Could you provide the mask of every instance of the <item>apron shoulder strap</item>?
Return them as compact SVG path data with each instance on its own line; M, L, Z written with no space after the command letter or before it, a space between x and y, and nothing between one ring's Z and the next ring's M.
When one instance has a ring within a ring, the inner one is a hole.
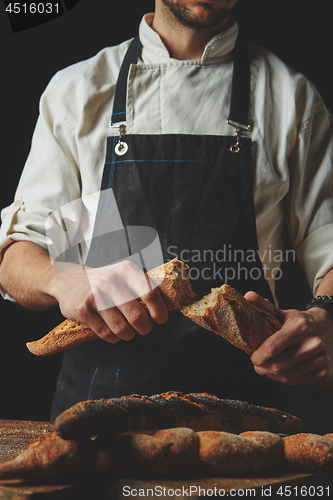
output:
M231 97L229 116L227 121L232 125L239 126L247 130L250 130L250 96L251 92L250 71L250 63L248 47L246 42L239 34L234 49L234 64Z
M111 125L118 124L126 121L126 106L127 84L127 80L128 76L129 68L131 64L136 64L141 45L140 40L138 35L132 41L129 47L122 64L118 78L115 93L116 97L114 103L111 121Z

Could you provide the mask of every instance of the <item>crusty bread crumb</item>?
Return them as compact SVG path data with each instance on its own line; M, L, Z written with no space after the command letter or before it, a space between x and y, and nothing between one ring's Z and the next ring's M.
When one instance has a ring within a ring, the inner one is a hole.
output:
M181 312L186 316L199 325L214 332L227 340L236 347L241 349L251 355L262 343L267 338L282 327L281 323L272 315L260 309L245 299L242 295L229 285L225 284L220 287L212 289L211 293L199 300L181 308Z

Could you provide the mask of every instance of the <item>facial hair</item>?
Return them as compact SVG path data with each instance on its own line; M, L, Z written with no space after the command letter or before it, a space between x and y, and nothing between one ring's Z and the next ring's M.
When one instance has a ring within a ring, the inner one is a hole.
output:
M178 22L184 26L196 29L200 29L211 28L216 26L220 24L229 14L230 9L223 7L217 12L212 10L210 14L204 19L199 19L191 14L190 10L185 6L178 0L162 0L163 3L173 15ZM206 4L202 1L202 5Z

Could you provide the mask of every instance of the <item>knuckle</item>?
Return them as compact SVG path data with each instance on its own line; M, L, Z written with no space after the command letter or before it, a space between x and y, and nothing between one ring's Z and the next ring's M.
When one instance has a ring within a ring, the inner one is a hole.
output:
M98 336L102 339L111 343L115 343L119 341L121 339L114 336L110 329L103 328L98 331Z
M254 366L254 370L260 375L266 375L266 370L263 368L259 366Z
M137 309L133 309L128 315L127 318L130 324L134 326L142 322L146 317L147 316L144 310Z
M289 377L285 375L281 374L280 376L279 374L278 380L282 383L286 384L288 383L289 385L293 385L293 380Z
M326 378L330 376L331 374L331 372L329 368L327 367L325 367L321 369L318 372L318 376L321 378Z
M137 268L133 262L129 260L125 260L117 264L121 273L125 273L125 275L137 269Z
M89 319L90 315L91 306L88 300L85 300L80 302L76 305L75 310L76 315L81 321L85 322Z
M121 322L119 321L112 326L112 331L116 336L121 337L126 334L128 329L128 325L124 322Z
M267 341L266 339L265 351L267 355L269 358L273 358L276 354L276 347L274 341L273 341L269 339Z
M295 321L295 329L298 333L303 335L309 332L309 324L308 320L304 317L298 317Z
M270 368L270 373L276 376L282 376L283 378L283 370L281 364L277 363L273 363Z

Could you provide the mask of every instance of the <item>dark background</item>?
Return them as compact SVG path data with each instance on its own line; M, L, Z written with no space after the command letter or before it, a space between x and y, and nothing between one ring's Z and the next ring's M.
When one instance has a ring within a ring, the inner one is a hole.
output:
M13 34L3 7L0 13L1 57L2 74L1 83L2 108L1 119L1 186L0 209L10 204L26 158L38 113L39 97L53 74L62 68L83 59L89 58L105 46L117 44L135 35L143 14L154 9L154 0L114 2L110 0L81 0L72 10L57 19L33 28ZM333 74L331 70L332 53L329 13L322 8L323 2L309 4L301 0L293 0L274 2L263 0L240 0L234 12L247 39L270 49L289 65L306 75L315 84L331 112L333 108ZM0 377L1 382L0 419L22 419L47 420L57 372L61 363L61 354L45 358L38 358L29 353L25 346L26 341L38 339L63 320L58 310L39 313L28 312L15 304L0 299L1 335L0 344L1 348ZM333 413L332 390L307 387L298 388L284 387L285 400L283 410L291 412L301 417L305 423L304 430L321 433L333 432ZM309 289L298 269L285 269L286 283L280 294L280 306L303 308L310 296Z

